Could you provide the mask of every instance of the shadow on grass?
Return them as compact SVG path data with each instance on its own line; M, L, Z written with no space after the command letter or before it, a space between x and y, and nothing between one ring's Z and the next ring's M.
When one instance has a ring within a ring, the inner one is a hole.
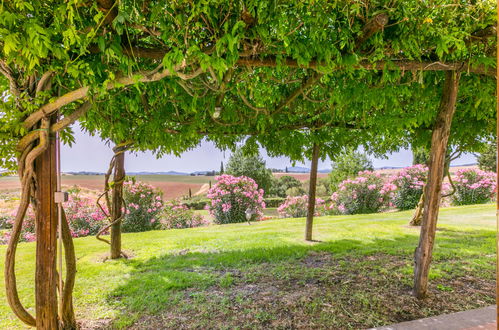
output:
M231 274L241 274L240 279L253 267L266 267L269 272L275 267L284 263L299 263L300 267L308 267L306 263L299 262L312 253L320 253L327 254L336 259L348 262L352 260L360 261L354 263L352 272L364 273L363 261L374 255L383 255L394 256L400 261L401 267L406 267L406 272L399 277L404 277L407 284L412 280L412 274L407 273L407 269L412 263L413 252L418 242L418 235L410 235L406 234L389 239L371 239L367 241L347 239L316 243L312 245L293 244L283 240L280 247L214 252L205 252L182 250L144 261L134 260L122 260L133 269L128 279L108 296L108 303L122 312L116 319L116 324L127 325L142 314L153 314L180 303L183 291L190 294L213 287L218 287L223 291L226 285L230 286L232 282L226 283ZM486 253L494 253L495 232L487 230L461 231L445 228L437 233L437 247L434 254L434 268L444 267L448 269L452 264L446 264L448 256L452 256L452 263L470 261L482 257ZM382 259L375 259L376 269L383 268ZM459 276L456 272L451 276ZM401 283L393 283L394 287ZM400 272L401 268L395 270Z

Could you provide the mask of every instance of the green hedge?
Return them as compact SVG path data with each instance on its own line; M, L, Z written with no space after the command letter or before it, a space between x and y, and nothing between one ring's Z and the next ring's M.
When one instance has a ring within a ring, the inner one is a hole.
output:
M279 197L266 197L268 198L264 198L265 203L267 208L275 208L277 207L285 201L285 198Z
M211 200L206 198L201 199L197 198L194 198L190 200L185 200L181 202L188 207L190 209L198 210L202 210L206 207L205 206L210 204L211 202Z
M183 200L182 203L188 207L188 208L196 210L202 210L206 207L205 206L210 204L211 200L207 198L192 198L194 199L187 200ZM275 208L277 207L285 201L285 198L277 197L269 197L264 199L267 208Z

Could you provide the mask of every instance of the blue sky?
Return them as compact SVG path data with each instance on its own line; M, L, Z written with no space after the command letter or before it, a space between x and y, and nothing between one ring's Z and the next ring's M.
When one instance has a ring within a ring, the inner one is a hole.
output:
M168 156L158 159L150 152L135 154L127 154L126 161L126 170L130 172L138 172L142 171L157 172L175 171L184 172L191 172L203 170L219 170L221 160L226 163L230 156L230 152L217 150L210 142L205 142L195 149L187 152L180 157ZM84 171L105 172L112 154L111 148L98 138L90 136L82 131L75 124L74 128L76 143L71 147L62 145L61 152L61 167L63 172ZM389 155L387 159L372 159L375 168L387 166L401 167L412 165L412 153L407 150L403 150ZM292 166L290 161L285 157L270 158L263 152L262 156L266 161L267 167L276 168L283 168L287 166ZM453 163L458 164L474 163L476 158L472 155L465 155ZM330 161L328 160L319 164L319 169L331 168ZM310 162L295 165L309 167Z

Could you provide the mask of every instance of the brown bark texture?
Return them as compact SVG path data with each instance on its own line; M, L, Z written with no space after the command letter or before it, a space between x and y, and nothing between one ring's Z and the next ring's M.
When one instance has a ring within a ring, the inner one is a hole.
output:
M38 202L35 208L36 220L36 262L35 285L35 294L36 312L37 320L36 325L38 329L55 329L59 328L58 319L57 286L57 278L58 278L56 266L57 244L57 227L58 221L56 204L54 198L57 183L56 166L56 147L55 140L50 136L48 143L48 147L35 162L35 174L38 185L36 192L36 198Z
M413 293L417 298L421 299L425 297L427 293L429 269L432 258L432 254L435 238L438 215L441 198L441 194L446 155L452 120L455 110L460 76L460 72L446 72L441 101L432 136L428 178L424 191L425 197L423 211L422 223L419 244L415 252L414 287Z
M312 241L313 221L315 210L316 191L317 179L318 164L319 154L319 146L315 143L312 150L312 160L310 176L309 188L308 205L308 209L306 223L305 240Z
M114 180L114 184L112 190L112 211L111 209L112 221L113 223L111 227L111 259L117 259L122 256L121 247L121 221L114 221L122 218L123 192L123 184L125 177L124 160L125 162L125 152L120 152L122 153L117 154L115 159Z

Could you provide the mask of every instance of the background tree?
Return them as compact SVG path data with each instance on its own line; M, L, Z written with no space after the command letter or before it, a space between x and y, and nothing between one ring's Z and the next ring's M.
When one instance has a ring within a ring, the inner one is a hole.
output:
M245 154L244 148L237 148L228 161L225 171L228 174L235 176L246 176L254 180L258 185L259 189L263 189L266 194L270 192L273 179L273 176L270 170L266 168L266 162L257 154Z
M350 149L345 152L339 155L332 163L332 170L329 174L329 179L331 191L336 191L339 184L343 181L349 178L357 176L359 172L367 170L374 170L373 166L372 161L368 158L366 154L358 152L352 149Z
M288 191L293 188L302 189L302 183L297 179L289 175L285 175L280 177L273 177L272 183L270 191L270 195L281 197L285 198L288 194Z
M477 156L478 167L482 170L487 171L491 171L496 172L497 157L496 154L496 145L494 144L487 144L484 148L482 152L480 152Z
M429 159L429 152L426 148L420 147L413 147L412 150L413 160L412 164L414 165L421 164L427 164Z

